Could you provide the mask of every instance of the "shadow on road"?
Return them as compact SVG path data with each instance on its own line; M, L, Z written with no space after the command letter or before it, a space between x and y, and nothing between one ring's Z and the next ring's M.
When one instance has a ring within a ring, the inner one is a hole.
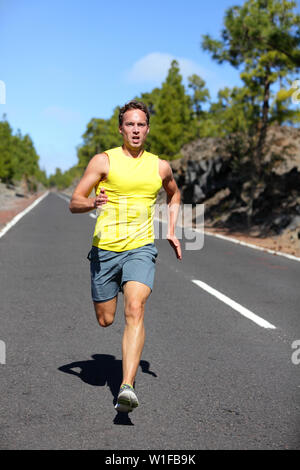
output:
M122 379L122 361L115 358L115 356L104 354L95 354L91 356L93 360L71 362L58 368L62 372L77 376L84 382L94 386L108 386L113 396L113 402L115 406ZM118 412L114 420L114 424L133 425L127 413L120 413ZM157 375L149 369L150 365L148 361L141 360L140 365L142 372L157 377ZM80 369L79 371L73 369Z

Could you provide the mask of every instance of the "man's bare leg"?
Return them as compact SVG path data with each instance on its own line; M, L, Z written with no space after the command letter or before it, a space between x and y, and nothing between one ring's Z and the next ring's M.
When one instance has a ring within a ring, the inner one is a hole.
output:
M123 291L124 293L124 302L125 326L122 344L122 355L123 377L122 385L123 383L133 386L139 364L141 357L145 339L144 316L145 303L151 292L150 288L144 284L134 281L127 281L124 285Z
M94 306L96 315L99 325L103 327L107 327L111 325L114 321L117 304L117 296L112 299L105 302L94 302Z

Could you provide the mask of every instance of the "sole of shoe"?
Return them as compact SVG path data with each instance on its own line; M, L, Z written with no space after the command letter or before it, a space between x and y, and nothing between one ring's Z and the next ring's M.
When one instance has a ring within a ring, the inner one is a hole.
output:
M132 408L131 408L126 405L122 405L124 404L117 403L115 406L116 411L121 412L128 413L132 412Z
M124 390L124 391L120 393L118 397L116 406L115 407L118 411L129 412L136 408L139 404L136 396L135 393L130 390Z

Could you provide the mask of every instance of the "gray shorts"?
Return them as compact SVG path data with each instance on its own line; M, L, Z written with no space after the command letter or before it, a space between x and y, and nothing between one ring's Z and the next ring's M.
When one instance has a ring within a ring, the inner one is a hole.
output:
M141 247L121 252L115 252L101 249L93 245L87 257L90 261L91 285L91 293L93 301L98 302L102 302L107 301L115 297L119 292L123 292L123 284L130 280L140 282L150 287L152 292L155 272L155 264L158 253L154 243L151 243Z

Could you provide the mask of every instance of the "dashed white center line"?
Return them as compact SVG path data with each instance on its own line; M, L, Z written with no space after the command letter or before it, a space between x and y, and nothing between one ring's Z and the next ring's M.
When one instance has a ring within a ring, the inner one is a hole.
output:
M238 312L245 317L251 320L260 326L264 328L272 329L276 329L276 327L267 321L255 314L251 311L228 297L210 286L202 281L198 280L192 280L193 284L194 283L229 306ZM56 194L60 197L68 202L70 202L68 198L57 193ZM97 218L97 213L90 213L89 216L93 218Z
M233 300L207 284L202 281L198 280L192 280L192 282L220 300L238 312L245 317L251 320L263 328L276 329L276 327L270 323L254 313Z

